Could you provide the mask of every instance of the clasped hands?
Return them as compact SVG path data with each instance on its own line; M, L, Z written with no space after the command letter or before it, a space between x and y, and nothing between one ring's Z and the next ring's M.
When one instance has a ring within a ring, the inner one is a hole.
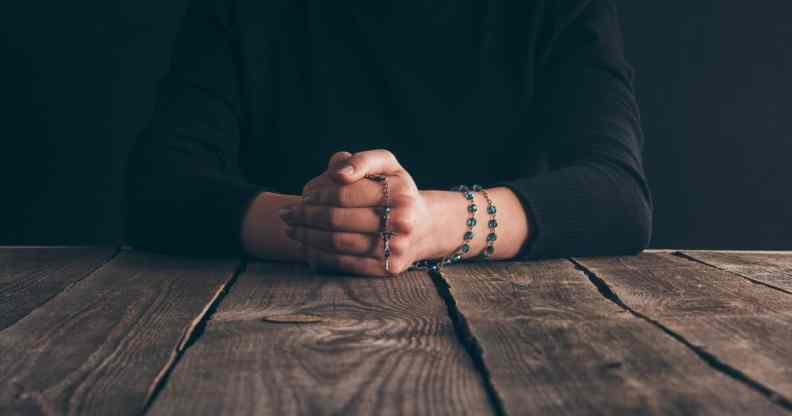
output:
M399 163L394 155L386 150L371 150L357 153L339 152L331 157L327 170L307 183L303 189L302 202L280 210L280 216L287 225L286 235L299 243L304 257L312 267L323 270L334 270L363 275L380 276L396 275L404 271L415 261L440 255L433 237L437 235L431 211L425 194L419 191L412 177ZM381 183L367 179L367 175L388 175L391 211L388 229L394 233L390 241L389 272L384 269L384 244L380 234L382 230L382 210L384 191Z

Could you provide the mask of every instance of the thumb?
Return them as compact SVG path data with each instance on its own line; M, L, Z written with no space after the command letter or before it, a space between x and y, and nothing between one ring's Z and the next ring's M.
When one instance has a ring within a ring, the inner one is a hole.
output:
M363 178L368 175L393 175L403 171L403 169L391 151L381 149L365 151L356 153L337 166L331 171L335 180L343 184L351 184Z
M344 151L340 151L333 154L330 159L328 163L327 169L332 170L335 168L340 167L340 164L345 161L352 157L352 153Z

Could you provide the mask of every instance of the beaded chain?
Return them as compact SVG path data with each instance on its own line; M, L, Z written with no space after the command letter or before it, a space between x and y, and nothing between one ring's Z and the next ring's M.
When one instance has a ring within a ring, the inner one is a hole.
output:
M494 232L498 225L496 218L496 214L497 210L493 202L490 198L486 190L480 189L481 194L483 195L487 203L487 212L490 217L488 223L489 232L486 238L486 245L479 255L481 257L487 258L494 254L494 243L497 239L497 234Z
M494 252L494 242L498 239L495 230L498 225L495 217L497 210L493 202L486 191L479 185L472 185L470 188L462 184L451 189L453 191L460 191L468 202L467 211L469 216L466 222L467 229L463 236L463 243L454 250L453 252L439 260L422 260L414 262L408 270L427 270L436 271L440 270L443 266L461 261L463 255L470 251L470 242L475 236L474 229L477 224L476 214L478 210L478 206L475 202L475 192L481 192L487 202L487 212L490 217L488 224L489 231L486 241L486 246L475 258L489 258Z
M373 181L382 183L383 188L382 225L382 230L380 233L383 243L384 270L389 273L389 259L391 255L390 242L393 233L390 230L390 215L391 211L390 200L390 187L388 181L387 176L383 175L368 175L366 178Z

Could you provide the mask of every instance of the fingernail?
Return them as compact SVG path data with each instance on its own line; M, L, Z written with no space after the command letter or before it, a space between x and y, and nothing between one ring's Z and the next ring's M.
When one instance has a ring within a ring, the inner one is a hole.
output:
M303 199L304 203L315 203L318 199L317 194L313 192L312 192L303 196Z
M289 206L290 207L284 207L280 209L279 210L279 215L282 219L287 220L292 214L294 210L293 207Z
M339 170L340 175L341 174L346 175L348 176L354 174L355 169L352 165L348 165Z

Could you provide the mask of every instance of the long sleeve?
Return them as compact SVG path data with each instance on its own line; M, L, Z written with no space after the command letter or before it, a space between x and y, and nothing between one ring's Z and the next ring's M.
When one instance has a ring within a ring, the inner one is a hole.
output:
M502 184L511 188L521 200L532 223L533 234L518 256L524 258L634 254L646 248L650 241L653 203L642 165L643 140L638 107L634 94L632 68L625 62L617 12L609 1L592 0L581 2L557 1L556 28L545 59L537 61L538 69L535 119L540 123L536 133L548 155L550 170L537 176L513 180ZM564 6L575 3L574 10L563 10Z
M127 241L134 246L166 252L221 255L241 251L239 228L246 208L261 188L244 181L238 173L238 155L244 122L240 107L240 88L228 15L221 2L212 0L196 0L191 2L182 22L181 30L175 42L170 71L158 86L157 101L150 125L139 138L128 160L126 179L126 227Z

